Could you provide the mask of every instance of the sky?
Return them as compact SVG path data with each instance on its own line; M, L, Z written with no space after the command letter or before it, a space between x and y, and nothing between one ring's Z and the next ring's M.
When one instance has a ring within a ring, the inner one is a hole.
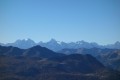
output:
M79 41L83 40L89 42L96 42L100 44L110 44L120 40L120 0L0 0L0 43L6 43L13 42L18 39L23 39L30 38L36 42L43 41L48 41L52 38L53 38L59 41L71 42L72 41Z

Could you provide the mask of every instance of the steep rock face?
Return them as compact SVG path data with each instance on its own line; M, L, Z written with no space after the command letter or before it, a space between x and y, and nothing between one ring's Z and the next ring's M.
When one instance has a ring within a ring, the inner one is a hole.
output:
M34 46L37 45L33 40L29 39L24 39L22 40L17 40L13 43L4 44L5 47L5 45L8 46L12 46L17 47L22 49L26 49Z
M59 41L54 40L56 39L51 39L51 40L45 43L41 42L38 43L38 45L45 47L54 51L57 51L61 49L62 48L60 44L59 45Z

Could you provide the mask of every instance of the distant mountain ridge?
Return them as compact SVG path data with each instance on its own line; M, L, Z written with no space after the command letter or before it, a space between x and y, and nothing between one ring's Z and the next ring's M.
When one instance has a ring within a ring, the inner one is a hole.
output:
M61 53L62 54L60 54L48 49L44 47L42 47L38 45L36 46L34 46L30 48L26 49L21 49L16 47L10 46L6 47L4 46L0 46L0 55L11 56L16 56L14 57L18 56L22 56L33 57L39 57L48 58L60 56L66 55Z
M74 54L66 55L61 53L57 53L46 48L38 45L27 49L21 49L16 47L8 46L10 47L0 46L0 80L119 80L120 78L120 72L113 70L108 69L100 62L94 57L89 54Z
M45 47L54 51L58 51L66 48L72 49L85 48L89 48L87 49L92 48L103 48L116 49L120 49L120 42L118 41L113 44L104 45L100 45L95 42L91 42L91 43L81 40L83 41L71 42L68 43L64 42L57 41L54 39L49 40L51 41L45 42L40 41L39 43L35 43L33 40L29 39L24 39L22 40L17 40L13 43L8 43L6 44L0 43L0 45L7 46L12 46L20 48L25 49L32 47L36 45L41 45L39 46Z
M78 49L64 49L60 51L59 52L59 53L63 53L67 55L72 54L89 54L95 57L106 66L116 70L119 70L120 72L120 49L112 49L104 48L106 49L94 48L88 49L84 48L80 48Z

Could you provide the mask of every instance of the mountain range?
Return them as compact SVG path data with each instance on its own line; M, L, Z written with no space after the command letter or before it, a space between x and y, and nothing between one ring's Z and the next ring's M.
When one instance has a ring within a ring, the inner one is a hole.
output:
M112 49L104 48L106 49L96 48L89 48L91 49L84 48L81 48L77 49L64 49L60 51L57 52L62 53L63 53L67 55L72 54L89 54L95 57L102 63L106 66L113 69L120 71L120 49Z
M120 78L120 72L115 70L107 69L107 67L106 67L94 57L92 55L88 54L66 54L68 55L59 52L55 52L44 47L38 45L27 49L22 49L15 47L10 46L8 47L4 46L0 46L0 80L119 80Z
M33 40L29 39L24 39L22 40L17 40L13 43L9 43L5 44L4 43L0 43L0 45L5 46L12 46L20 48L25 49L32 47L36 45L41 45L39 46L45 47L49 49L54 51L58 51L66 48L69 49L67 48L72 49L85 48L89 49L90 48L103 48L116 49L120 49L120 42L118 41L113 44L104 45L100 45L95 42L91 42L91 43L81 40L83 41L71 42L68 43L64 42L57 41L54 39L49 40L51 41L45 42L40 41L39 43L35 43Z

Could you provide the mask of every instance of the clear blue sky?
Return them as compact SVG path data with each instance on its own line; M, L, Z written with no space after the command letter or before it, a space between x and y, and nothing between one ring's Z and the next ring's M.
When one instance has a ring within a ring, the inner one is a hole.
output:
M100 44L106 44L113 43L117 41L120 41L120 0L0 0L0 42L6 43L11 42L13 42L18 39L30 38L34 40L36 42L43 41L47 41L51 39L51 38L55 38L56 40L63 41L67 42L74 41L84 40L90 42L97 42Z

